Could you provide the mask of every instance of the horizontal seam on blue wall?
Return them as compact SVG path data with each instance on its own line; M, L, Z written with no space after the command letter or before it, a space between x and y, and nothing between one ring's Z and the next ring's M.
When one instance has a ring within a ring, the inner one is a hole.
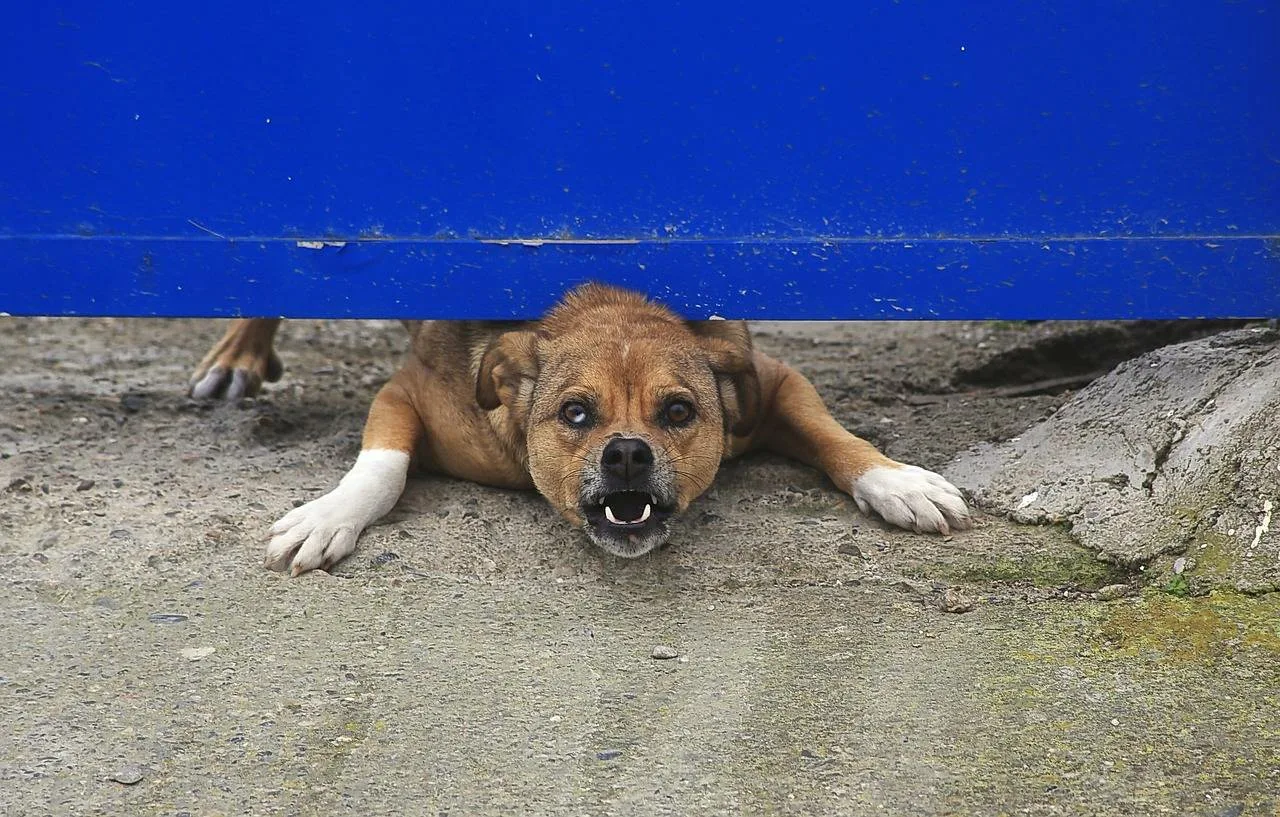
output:
M453 238L406 236L365 236L351 237L327 235L318 236L110 235L42 234L0 234L0 241L63 241L226 243L279 243L294 244L305 249L318 249L352 244L373 245L401 244L454 246L480 245L530 247L552 246L587 247L611 246L742 245L768 246L775 245L797 245L886 244L907 246L915 244L1016 244L1114 242L1157 242L1280 241L1280 233L1246 234L1123 235L1111 236L1085 235L1016 236L853 237L841 236L804 237L616 238L561 238L515 237Z

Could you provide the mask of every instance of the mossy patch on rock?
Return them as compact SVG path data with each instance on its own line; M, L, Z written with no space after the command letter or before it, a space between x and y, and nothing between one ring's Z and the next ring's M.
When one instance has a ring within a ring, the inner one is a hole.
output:
M916 577L968 584L1001 583L1023 583L1038 587L1067 587L1079 590L1094 590L1107 585L1126 582L1129 578L1126 572L1117 566L1098 559L1095 553L1083 548L1074 547L1055 552L1006 556L963 557L953 561L923 565L915 571Z
M1098 623L1096 635L1097 644L1121 658L1152 652L1170 660L1210 663L1244 651L1261 650L1273 653L1280 659L1280 596L1253 597L1229 591L1216 591L1202 598L1181 598L1157 591L1149 592L1136 602L1118 605L1106 610Z
M1275 557L1269 548L1251 549L1237 537L1209 528L1199 532L1183 558L1184 572L1176 576L1174 568L1178 560L1171 556L1158 559L1148 565L1147 576L1152 586L1162 586L1167 592L1172 588L1183 588L1183 595L1202 596L1216 590L1230 591L1253 596L1259 596L1280 591L1280 574L1277 570Z

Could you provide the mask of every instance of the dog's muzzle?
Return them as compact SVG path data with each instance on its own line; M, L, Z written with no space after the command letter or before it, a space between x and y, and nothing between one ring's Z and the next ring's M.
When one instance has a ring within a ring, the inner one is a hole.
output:
M580 510L588 536L596 544L612 554L628 558L637 557L664 543L669 535L667 522L676 510L673 476L655 455L650 445L643 438L618 436L611 439L601 453L598 464L589 465L583 472Z

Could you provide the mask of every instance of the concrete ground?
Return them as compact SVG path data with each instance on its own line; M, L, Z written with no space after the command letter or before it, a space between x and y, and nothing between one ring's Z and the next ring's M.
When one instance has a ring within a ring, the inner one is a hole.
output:
M279 349L290 371L263 398L238 407L197 405L181 396L187 373L220 329L207 321L0 320L0 715L0 813L18 815L603 814L1153 814L1280 815L1280 595L1266 578L1280 545L1270 529L1259 535L1249 584L1233 568L1207 573L1174 560L1211 540L1219 567L1235 557L1208 525L1188 525L1188 540L1126 560L1078 532L1081 522L1062 509L1023 525L994 514L953 538L922 537L885 529L812 471L768 456L728 464L667 549L630 563L598 553L537 497L425 476L336 572L289 579L260 568L266 526L290 507L331 487L355 455L366 403L396 363L404 339L395 324L298 322L285 327ZM1037 421L1072 416L1071 392L1125 357L1182 337L1189 329L1088 324L765 324L758 343L811 375L843 423L899 458L944 470L977 445L1007 446ZM1212 517L1255 521L1270 484L1250 485L1239 505ZM996 481L1007 495L1017 482L1006 469Z

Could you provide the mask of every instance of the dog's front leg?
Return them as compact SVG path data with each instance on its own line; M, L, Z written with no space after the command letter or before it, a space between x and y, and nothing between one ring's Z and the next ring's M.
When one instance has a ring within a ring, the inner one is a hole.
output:
M357 539L365 528L391 510L403 492L413 452L423 432L422 424L397 375L383 387L373 402L365 428L361 452L354 465L331 492L291 511L272 526L264 564L270 569L288 569L295 576L312 569L332 567L355 550Z
M850 494L864 514L873 511L895 526L918 531L944 533L969 527L969 511L958 489L937 473L888 459L871 444L847 431L833 418L814 387L802 374L758 352L755 361L765 399L763 420L754 443L780 454L798 459L823 470L840 489Z

